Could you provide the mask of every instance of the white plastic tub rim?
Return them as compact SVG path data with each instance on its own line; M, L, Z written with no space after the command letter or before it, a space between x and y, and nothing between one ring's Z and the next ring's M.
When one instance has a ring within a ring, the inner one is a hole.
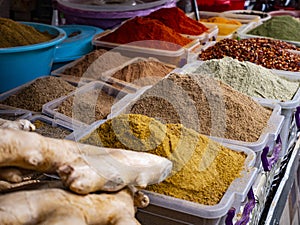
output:
M227 215L228 212L231 213L232 207L238 210L242 203L246 198L256 178L258 173L258 169L254 167L256 159L256 154L250 149L245 147L228 144L222 144L226 147L239 152L243 152L247 155L241 177L234 180L230 185L227 190L218 204L210 206L184 200L148 191L144 191L146 192L150 199L150 204L167 209L168 209L201 218L206 219L218 219ZM254 204L252 200L250 205ZM251 211L253 206L250 206ZM251 195L250 199L253 197Z

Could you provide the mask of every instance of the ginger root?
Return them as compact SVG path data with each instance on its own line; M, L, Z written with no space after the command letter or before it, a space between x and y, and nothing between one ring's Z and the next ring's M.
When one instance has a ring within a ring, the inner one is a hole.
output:
M25 119L21 119L13 121L7 120L0 118L0 128L7 128L19 130L32 131L36 130L35 129L35 126L30 121Z
M54 189L47 189L26 191L22 191L0 195L0 225L7 225L39 224L48 225L131 225L137 225L141 224L135 219L135 207L134 203L139 201L145 201L146 196L137 195L128 188L123 189L115 193L102 193L100 194L78 195L65 190L53 188ZM140 202L139 205L147 206L148 204L142 203Z
M10 129L0 129L0 167L5 167L10 166L42 172L58 174L64 185L74 192L81 194L86 194L100 190L105 191L115 191L120 190L128 185L145 187L149 184L158 183L165 179L170 173L172 168L172 164L168 159L144 152L138 152L120 149L114 149L104 148L78 143L72 141L45 137L36 133Z

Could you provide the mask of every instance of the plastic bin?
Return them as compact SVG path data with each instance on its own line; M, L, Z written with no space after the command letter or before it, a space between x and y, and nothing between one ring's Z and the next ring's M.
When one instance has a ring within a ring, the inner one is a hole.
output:
M3 105L0 104L0 118L8 120L12 120L13 121L19 119L26 119L32 116L32 112L25 110L21 109L17 109Z
M47 131L37 126L35 132L47 137L64 139L65 138L68 136L74 131L72 127L68 126L69 125L63 122L64 121L56 120L54 119L44 115L38 114L26 118L32 123L34 123L37 121L44 123L42 126L48 126L52 129L51 132L47 133Z
M19 86L3 93L1 94L0 95L0 102L4 100L12 95L14 95L26 88L33 83L38 79L42 79L48 77L46 76L42 76ZM12 110L24 110L28 112L31 112L33 114L40 113L42 112L37 112L24 109L22 109L6 105L0 103L0 105L4 105L2 106ZM75 82L69 82L71 83L75 86L78 84ZM34 99L31 100L34 101Z
M203 11L199 11L200 20L203 19L207 19L213 17L222 17L228 19L232 19L238 21L243 24L247 24L251 22L257 22L261 19L260 18L259 16L251 15L246 15L240 14L240 15L232 13L232 14L227 13L227 14L222 13L224 12L217 12ZM188 15L193 18L195 18L194 13L189 13ZM204 20L203 22L205 22Z
M243 25L229 24L222 23L204 22L205 21L201 22L201 23L208 27L211 26L215 26L218 28L218 32L216 35L215 40L210 40L213 41L218 41L225 38L235 38L235 32ZM202 18L208 18L216 16L225 18L226 17L221 14L223 13L213 12L199 11L200 16L200 20ZM195 19L195 12L188 14L189 17Z
M100 38L114 31L112 30L107 30L100 34L94 36L93 41L94 46L106 49L113 49L121 53L122 55L132 57L130 58L139 57L145 57L143 58L153 57L158 59L163 62L175 65L180 67L186 64L188 60L190 52L197 48L200 44L198 39L193 39L190 43L183 47L182 47L175 51L159 49L144 47L135 46L127 44L121 44L103 41L100 40ZM145 42L147 41L142 41Z
M267 20L271 18L271 15L268 13L260 11L252 10L228 10L224 12L223 11L223 15L231 14L242 15L251 15L260 16L260 21L262 22Z
M242 176L233 181L229 187L221 200L218 204L211 206L200 204L171 197L147 191L144 192L150 197L150 205L144 209L138 209L137 218L143 225L159 225L163 224L182 225L205 225L230 224L230 214L234 208L238 214L240 206L247 200L247 195L251 188L251 187L255 180L257 175L257 168L253 167L255 160L255 154L250 149L238 146L223 144L232 150L245 152L247 156L245 164L245 170L242 171Z
M51 75L61 77L67 81L70 82L77 82L79 86L81 86L87 83L97 80L101 80L115 87L130 93L135 92L139 87L129 83L117 79L106 77L105 79L101 79L102 75L100 74L99 73L98 79L96 79L85 77L78 77L70 75L65 72L68 68L71 68L77 64L84 59L84 56L67 64L51 72ZM103 73L112 73L112 71L116 71L122 67L124 66L122 65L118 67L110 70L109 70ZM140 57L137 57L130 60L125 64L127 65L134 61L135 60Z
M103 73L102 74L100 77L101 80L107 82L111 84L115 84L120 86L121 87L130 87L131 89L136 91L143 86L147 86L147 85L126 82L122 80L112 77L117 71L121 70L125 67L132 64L143 61L147 61L151 60L159 62L160 61L154 58L146 58L136 57L125 63L124 64L112 69L107 71ZM160 78L157 77L155 81L157 81L160 79L162 79L162 77ZM175 69L176 67L173 65L167 65L174 68ZM148 85L152 85L153 84L148 84ZM139 81L139 79L136 80Z
M89 92L94 91L98 94L102 92L107 94L115 98L115 102L127 95L129 93L117 89L112 86L101 81L93 81L77 89L68 95L59 98L47 103L47 104L43 105L43 109L42 111L44 114L54 118L54 119L58 119L65 122L70 128L77 129L81 129L91 124L97 120L95 117L95 107L93 112L87 112L94 114L92 115L80 114L82 109L84 110L83 106L79 105L73 103L72 109L79 109L79 114L72 112L72 118L66 115L57 111L62 102L72 97L79 103L85 102L85 103L90 105L96 107L96 103L98 96L96 95L92 97L92 99L87 100L80 97L81 95ZM85 118L93 121L89 123L84 121L83 122L83 118ZM93 102L88 102L90 100Z
M295 140L297 131L300 127L300 87L292 99L287 101L273 100L272 99L254 98L255 100L261 104L267 105L271 107L273 107L276 105L280 105L282 113L283 117L284 115L284 120L282 130L280 134L281 135L282 143L283 147L282 145L283 150L280 155L281 157L284 156L288 148L290 142L294 140ZM300 72L288 72L284 71L274 70L275 73L279 76L287 79L291 81L293 81L300 82Z

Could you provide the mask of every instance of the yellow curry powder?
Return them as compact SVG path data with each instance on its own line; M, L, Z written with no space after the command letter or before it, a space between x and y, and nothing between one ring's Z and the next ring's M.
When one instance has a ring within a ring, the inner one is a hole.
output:
M48 41L54 38L52 34L51 36L48 32L41 32L37 30L33 27L28 25L13 21L13 20L6 18L1 18L0 16L0 48L4 48L29 45Z
M206 22L217 23L228 24L241 25L243 24L239 21L234 19L229 19L222 17L214 16L216 17L212 17L204 19L205 18L201 19L202 22Z
M164 157L166 157L173 162L173 169L171 175L164 181L158 184L150 185L146 189L154 192L174 197L207 205L213 205L218 203L221 199L233 180L239 177L244 166L246 156L244 153L231 150L204 136L191 129L186 128L179 124L163 124L153 118L137 114L123 114L107 121L99 126L95 131L80 140L81 142L105 147L129 149L139 151L144 151Z

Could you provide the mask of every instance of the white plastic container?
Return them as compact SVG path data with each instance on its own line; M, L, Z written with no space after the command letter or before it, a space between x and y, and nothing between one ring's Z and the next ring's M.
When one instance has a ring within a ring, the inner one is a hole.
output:
M31 116L27 118L25 119L27 119L32 123L39 121L54 128L58 128L66 131L70 133L63 137L64 139L66 138L74 131L72 127L71 127L66 123L63 122L65 121L62 121L55 119L49 117L41 114L36 114ZM53 138L55 137L50 136L46 136L49 137ZM40 128L36 127L37 130ZM58 132L61 132L59 129ZM36 130L35 132L37 132Z
M100 38L114 31L115 30L107 30L93 37L92 43L97 47L108 49L113 49L119 52L123 55L128 56L132 58L137 57L145 57L143 58L153 57L163 62L181 67L187 63L189 57L189 53L198 47L199 47L200 43L198 39L194 39L188 44L174 51L168 50L145 47L136 46L128 44L121 44L103 41L100 40Z
M128 92L134 92L139 88L136 86L123 81L111 78L103 79L101 79L102 75L102 72L98 75L98 79L95 79L87 77L79 77L68 74L65 71L70 68L71 68L77 64L84 60L84 56L82 57L63 66L58 68L50 73L52 74L51 75L59 77L61 77L65 80L69 82L77 82L79 87L80 86L81 86L88 83L93 81L100 80L104 81L109 84L114 86L118 86L119 88ZM114 70L116 68L103 72L104 74L109 73ZM130 60L129 59L128 63L133 61L134 60L139 57L137 57ZM119 69L122 65L119 67L115 67Z
M150 197L150 205L144 209L138 210L137 217L140 222L145 225L159 224L169 224L184 225L188 224L193 225L218 225L225 224L225 220L230 218L230 213L234 208L236 214L239 213L239 208L247 199L247 195L251 188L257 176L257 168L254 167L255 161L255 153L248 148L225 144L223 145L235 151L244 152L247 156L245 164L245 168L242 172L242 176L234 180L229 187L218 204L211 206L196 203L152 192L146 191L144 192Z
M259 21L263 21L262 22L270 19L271 17L272 16L268 13L260 11L252 10L227 10L229 11L224 11L222 14L225 16L232 16L233 14L237 16L241 16L246 15L250 16L251 15L256 15L260 17Z
M43 79L49 77L47 76L41 76L43 77L39 77L33 80L21 85L10 90L0 94L0 102L4 101L6 99L11 96L16 94L26 88L37 80L39 79ZM16 110L23 110L31 113L33 114L40 113L42 112L37 112L24 109L22 109L6 105L0 103L1 106L2 104L2 107L6 107L7 109ZM76 86L77 86L77 83L75 82L68 82ZM34 99L31 100L34 101Z
M74 130L79 129L81 129L93 123L96 119L91 123L87 123L78 119L67 116L57 111L57 109L62 103L64 101L71 97L75 97L74 98L81 102L85 101L85 99L81 99L80 95L91 91L103 92L115 98L115 101L117 101L129 93L117 89L112 86L101 81L93 81L77 89L69 94L70 95L63 96L59 98L47 103L48 104L43 105L43 109L42 111L44 114L59 120L64 121L67 126L74 129ZM96 106L96 103L98 96L95 96L92 103L89 104L93 105ZM85 102L88 104L90 103L89 102ZM74 106L72 107L76 106L76 102ZM74 116L76 117L76 112ZM96 112L91 112L94 113ZM83 115L78 115L81 116Z
M32 115L32 112L27 110L19 109L18 109L4 105L1 105L0 103L0 118L8 120L26 119Z

